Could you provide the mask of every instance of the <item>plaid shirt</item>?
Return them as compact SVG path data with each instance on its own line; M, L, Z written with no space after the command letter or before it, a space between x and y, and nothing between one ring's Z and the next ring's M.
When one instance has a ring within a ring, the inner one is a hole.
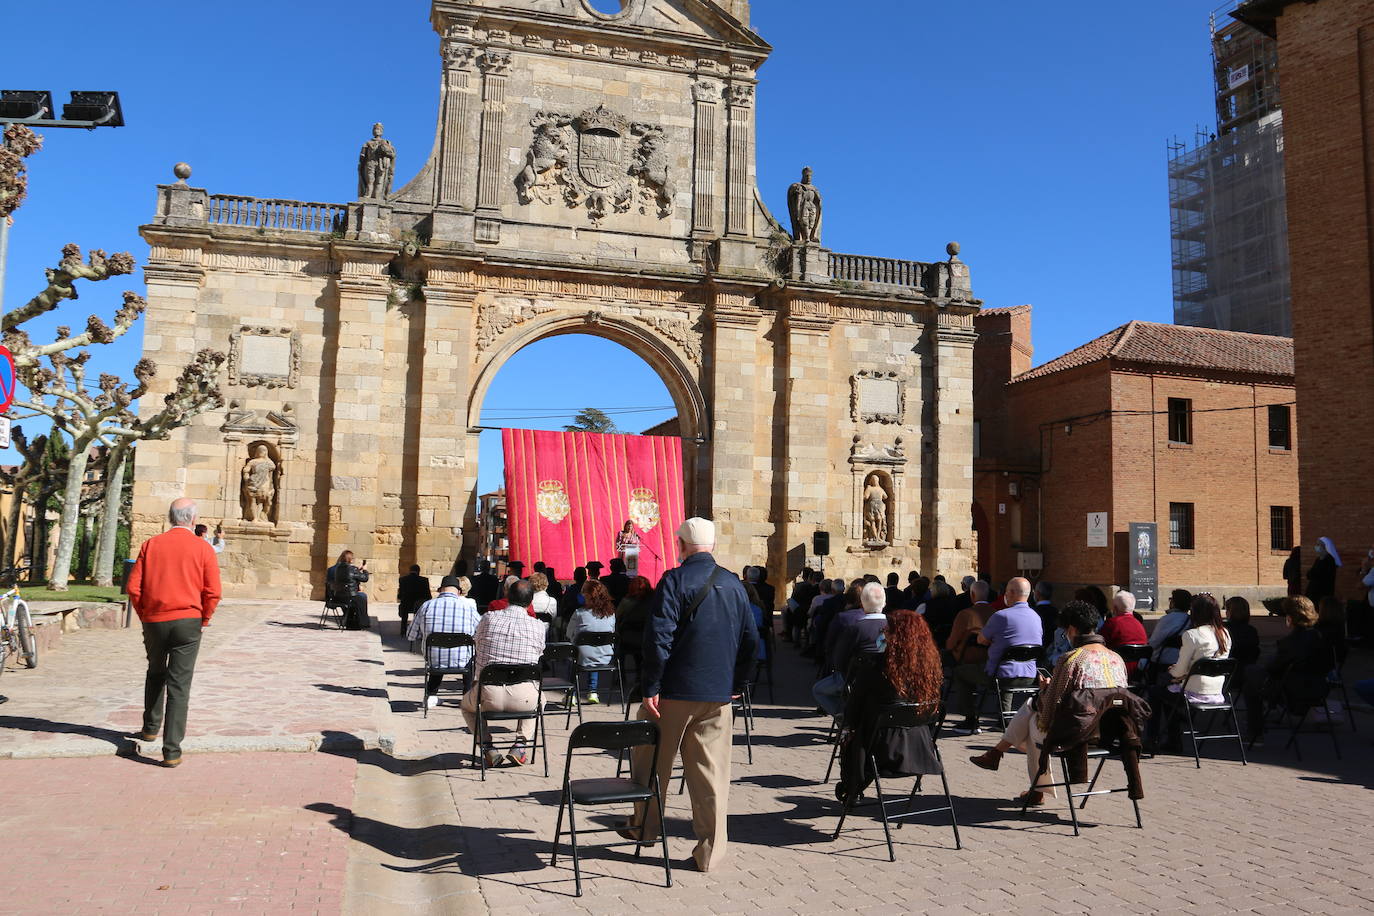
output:
M411 619L407 633L407 639L424 641L430 633L463 633L474 634L480 624L475 600L455 594L442 592L435 597L423 603ZM473 649L466 647L453 648L438 648L430 650L430 662L433 667L462 668L468 664L473 654Z
M476 650L473 678L480 678L482 669L488 664L538 664L544 652L547 627L543 622L529 616L526 607L511 606L506 608L488 611L478 623L475 634Z

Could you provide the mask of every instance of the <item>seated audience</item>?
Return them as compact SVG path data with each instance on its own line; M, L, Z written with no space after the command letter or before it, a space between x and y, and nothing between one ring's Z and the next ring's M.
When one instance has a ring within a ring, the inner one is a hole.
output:
M1309 706L1321 703L1329 691L1328 675L1331 669L1332 650L1315 626L1318 616L1312 602L1302 595L1284 599L1282 610L1289 632L1277 642L1275 656L1260 665L1252 677L1248 678L1245 691L1248 730L1252 743L1258 746L1262 743L1266 710L1268 705L1282 702L1291 712L1297 713Z
M1127 684L1125 666L1119 655L1107 648L1102 637L1095 632L1099 622L1097 609L1087 602L1073 600L1062 610L1058 623L1068 635L1075 647L1058 662L1050 678L1039 677L1041 689L1037 700L1027 700L1010 722L1002 738L995 747L970 759L980 768L998 770L1002 756L1013 747L1026 753L1029 780L1035 780L1040 768L1040 752L1036 745L1042 741L1057 712L1060 701L1073 691L1095 688L1125 688ZM1056 795L1056 790L1048 785L1055 780L1048 771L1020 799L1033 806L1044 804L1045 791Z
M627 568L624 560L618 557L611 559L609 566L611 572L600 580L605 585L613 603L617 603L627 595L630 578L627 574Z
M1148 643L1152 649L1151 660L1154 665L1165 669L1177 661L1179 649L1171 646L1163 645L1179 634L1188 626L1192 597L1191 593L1183 589L1175 589L1171 594L1169 607L1165 615L1156 624L1148 639Z
M557 603L555 599L549 592L549 580L545 572L534 572L527 578L533 592L532 602L529 608L530 615L540 620L547 626L551 626L556 619L557 611Z
M422 603L415 613L406 633L408 639L418 642L424 652L426 638L433 633L461 633L474 634L480 619L475 601L466 596L472 585L466 577L447 576L442 579L438 595ZM474 652L470 647L453 648L435 648L429 650L428 663L433 668L467 668ZM437 693L441 685L443 674L434 671L427 678L428 706L437 707L439 700Z
M358 587L369 580L370 574L366 568L366 560L359 566L353 566L354 555L351 550L344 550L340 555L336 564L330 568L326 576L326 588L335 604L343 608L346 629L370 628L370 617L368 611L368 596Z
M403 635L408 629L409 617L417 607L432 597L429 579L421 575L421 566L412 565L408 574L399 578L397 592L398 612L401 622L400 631Z
M1059 610L1053 603L1053 585L1045 580L1036 583L1034 591L1035 603L1034 608L1041 619L1043 632L1042 645L1048 648L1053 641L1057 626Z
M476 687L483 669L488 664L538 665L545 647L545 626L526 612L534 596L528 582L518 580L508 587L506 594L507 607L488 610L478 623L474 635L476 647L472 684ZM488 742L481 750L486 756L488 766L502 765L503 760L512 765L524 765L529 759L528 743L533 739L535 724L533 714L541 700L538 682L530 682L513 686L487 687L481 693L484 710L512 712L530 710L532 718L517 720L518 743L504 757ZM467 726L474 734L477 730L476 702L479 690L473 688L464 694L461 705Z
M953 709L961 716L966 730L977 731L977 715L974 707L977 690L987 687L992 681L987 672L988 649L977 640L984 626L995 612L990 602L990 586L984 581L976 580L969 586L973 604L959 612L954 619L945 647L953 664L952 673Z
M575 643L581 633L613 633L615 626L615 607L603 579L589 579L583 586L584 605L573 613L568 626L568 640ZM598 666L610 664L613 657L613 644L598 646L579 645L577 649L579 661L583 666ZM587 672L586 677L587 691L585 702L594 705L600 702L598 694L600 672Z
M1110 601L1110 617L1103 623L1099 632L1108 648L1115 649L1124 645L1141 645L1147 643L1147 635L1143 625L1134 613L1137 601L1136 596L1129 591L1118 591ZM1138 663L1132 662L1127 664L1128 673L1134 674Z
M1250 623L1251 611L1249 603L1244 597L1234 596L1225 600L1226 628L1231 643L1230 656L1237 660L1237 670L1233 680L1233 696L1243 695L1245 684L1250 675L1250 671L1260 659L1260 641L1258 631Z
M837 654L840 638L844 631L865 616L861 595L864 584L862 580L856 579L844 593L838 597L844 606L842 611L826 624L818 638L826 675L813 685L812 692L819 708L829 715L834 716L842 712L844 687L846 682L848 657L841 657Z
M1230 642L1219 607L1214 597L1206 593L1199 593L1193 597L1190 608L1189 627L1181 632L1181 645L1177 659L1168 669L1170 679L1166 685L1155 684L1151 692L1152 716L1149 726L1150 744L1157 744L1167 712L1180 713L1184 701L1199 703L1224 702L1226 698L1222 693L1224 678L1220 676L1189 675L1195 662L1202 659L1228 657ZM1169 749L1177 748L1181 739L1182 719L1176 714L1170 717L1171 733L1166 739Z
M653 587L645 576L636 576L631 581L625 597L618 603L614 628L616 635L616 651L628 671L629 663L633 661L635 675L637 680L642 669L644 633L648 620Z
M931 596L917 612L925 618L937 645L944 645L948 639L955 619L960 609L955 606L956 600L952 589L945 581L934 581L930 587Z
M939 704L943 674L939 653L924 619L912 611L900 610L892 614L885 633L886 653L866 656L857 665L844 715L847 728L840 755L841 773L835 792L837 798L858 797L875 777L866 760L866 747L873 736L881 707L896 703ZM890 729L875 742L875 755L881 777L936 774L942 771L934 750L931 727L925 725Z
M756 661L763 662L767 660L767 641L764 637L764 631L766 616L762 606L763 602L758 593L755 583L746 581L744 585L756 628L759 633Z

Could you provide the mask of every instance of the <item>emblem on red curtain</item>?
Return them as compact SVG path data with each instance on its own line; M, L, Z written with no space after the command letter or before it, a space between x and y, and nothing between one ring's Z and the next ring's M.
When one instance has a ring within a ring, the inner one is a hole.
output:
M646 532L659 524L660 518L660 508L653 491L647 488L637 488L630 491L629 512L630 518L639 529Z
M539 492L536 498L536 507L539 514L544 518L552 523L557 524L569 515L571 510L569 500L562 482L557 480L547 480L539 482Z

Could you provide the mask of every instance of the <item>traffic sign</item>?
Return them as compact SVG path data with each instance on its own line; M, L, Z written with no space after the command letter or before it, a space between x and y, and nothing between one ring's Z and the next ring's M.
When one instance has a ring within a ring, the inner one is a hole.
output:
M16 374L14 361L11 353L5 346L0 346L0 412L8 410L14 399L16 383Z

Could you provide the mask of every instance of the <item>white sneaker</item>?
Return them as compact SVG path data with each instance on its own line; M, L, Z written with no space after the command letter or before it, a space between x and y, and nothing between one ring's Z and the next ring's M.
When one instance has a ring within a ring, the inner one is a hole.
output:
M429 708L434 708L438 706L439 702L439 696L437 694L426 697L426 706Z
M586 701L587 705L596 705L600 703L599 697L596 692L591 692L587 694Z

